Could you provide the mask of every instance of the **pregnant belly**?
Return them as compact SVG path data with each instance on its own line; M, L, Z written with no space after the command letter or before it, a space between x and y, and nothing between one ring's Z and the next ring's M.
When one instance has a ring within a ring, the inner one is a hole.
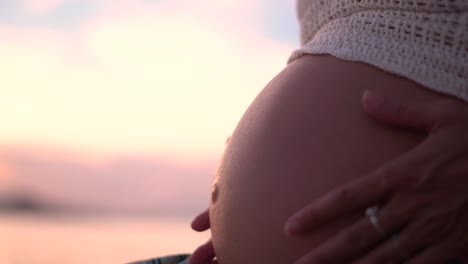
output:
M381 125L372 120L362 111L360 99L364 89L371 89L404 100L412 101L436 99L442 96L421 87L413 82L384 72L366 64L342 61L331 56L305 56L289 65L270 82L257 97L241 119L227 146L216 175L210 209L213 243L220 264L253 264L264 263L289 264L337 231L342 226L364 216L360 213L329 225L308 237L292 239L283 234L283 226L288 216L334 187L356 178L410 149L423 139L423 135L412 131Z

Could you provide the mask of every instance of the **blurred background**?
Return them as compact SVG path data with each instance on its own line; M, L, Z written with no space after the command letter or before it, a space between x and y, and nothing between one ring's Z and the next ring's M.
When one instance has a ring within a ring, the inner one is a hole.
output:
M285 66L288 56L299 44L293 0L20 0L16 1L2 0L0 4L0 263L10 264L37 263L118 263L174 253L189 252L209 238L209 233L199 234L190 229L190 219L208 206L211 181L226 140L250 103L267 82Z

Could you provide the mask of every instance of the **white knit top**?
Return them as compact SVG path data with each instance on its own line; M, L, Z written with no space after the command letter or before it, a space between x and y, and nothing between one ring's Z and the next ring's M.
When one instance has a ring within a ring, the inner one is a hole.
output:
M365 62L388 72L403 76L416 82L430 89L458 97L468 102L468 0L298 0L297 10L301 33L301 48L293 52L288 62L290 62L306 54L330 54L344 60Z

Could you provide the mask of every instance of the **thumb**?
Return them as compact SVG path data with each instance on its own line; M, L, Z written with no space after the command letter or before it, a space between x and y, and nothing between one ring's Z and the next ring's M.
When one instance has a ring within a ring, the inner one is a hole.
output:
M207 230L210 228L210 220L209 215L209 211L208 209L204 211L197 216L193 220L191 224L192 229L199 232Z
M188 260L188 264L199 264L212 263L213 259L214 259L215 255L213 244L211 238L209 241L202 245L197 248L191 255Z
M418 129L422 129L428 131L432 130L437 125L436 116L438 116L430 106L426 103L417 102L407 103L392 99L387 98L375 92L368 90L366 90L363 95L362 100L362 104L366 113L378 120L392 125Z

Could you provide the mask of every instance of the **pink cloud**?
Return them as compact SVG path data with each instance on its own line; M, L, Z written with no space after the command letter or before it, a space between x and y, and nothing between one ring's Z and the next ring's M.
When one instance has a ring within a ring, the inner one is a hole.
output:
M167 155L220 155L225 139L231 133L240 117L255 96L276 73L283 68L292 47L263 38L248 26L247 17L253 18L255 5L248 1L225 1L215 2L204 0L196 3L192 1L165 1L159 5L120 1L77 31L69 33L61 33L46 29L21 30L13 28L0 28L0 58L0 69L4 74L0 81L0 86L9 88L0 97L1 112L0 117L4 125L0 141L12 143L32 143L49 144L96 152L150 151ZM244 10L251 15L242 16Z

